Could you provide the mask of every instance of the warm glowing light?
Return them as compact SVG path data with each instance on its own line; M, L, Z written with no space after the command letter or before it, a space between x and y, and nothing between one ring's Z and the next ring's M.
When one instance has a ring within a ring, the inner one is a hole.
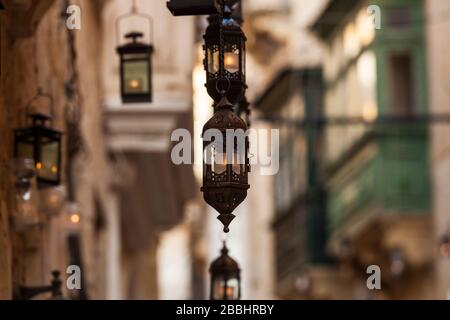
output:
M221 287L221 297L227 297L229 299L234 297L234 288L230 287L228 287L227 286L226 291L224 287Z
M135 79L134 79L130 81L129 84L130 88L134 89L138 89L140 86L140 81Z
M39 161L36 165L36 169L38 170L42 170L43 168L43 164L40 162Z
M74 224L78 224L80 221L80 215L78 214L72 214L70 218L70 221Z
M239 63L238 65L239 59L238 61L239 56L233 52L228 52L230 53L225 53L224 57L224 61L225 67L229 72L234 73L238 71L239 71Z
M51 172L55 174L58 172L58 168L56 166L52 166L51 168Z

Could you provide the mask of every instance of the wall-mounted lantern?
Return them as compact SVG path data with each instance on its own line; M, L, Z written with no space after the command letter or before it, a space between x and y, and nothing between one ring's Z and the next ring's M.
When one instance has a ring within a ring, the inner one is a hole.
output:
M205 124L202 135L204 142L203 185L201 190L204 194L204 198L206 202L220 213L218 218L224 226L224 232L229 232L229 225L235 217L232 213L247 197L247 192L250 187L248 183L248 174L250 170L249 158L248 154L249 148L249 142L247 133L247 127L244 121L233 112L233 106L224 96L216 108L216 112L212 118Z
M42 114L32 114L28 116L33 120L31 126L26 128L15 130L15 150L14 154L16 158L28 158L34 160L36 168L38 183L40 187L56 186L60 184L61 176L61 141L62 133L47 126L46 124L51 118Z
M50 121L52 117L39 113L28 114L32 124L28 127L15 130L14 157L21 159L30 159L34 160L37 176L38 183L39 187L59 186L61 179L61 143L62 133L54 129L47 125ZM38 93L27 106L27 110L35 102L39 99L44 98L50 100L50 106L53 111L53 100L48 94Z
M206 87L209 95L217 102L221 99L220 87L222 78L229 80L230 86L225 95L232 104L237 103L246 87L245 71L246 69L246 56L245 47L246 37L240 26L232 17L232 10L226 5L222 5L223 16L212 16L208 27L204 36L205 43L204 47L205 55L204 65L207 77ZM221 62L221 54L223 59Z
M12 222L13 226L16 231L26 231L38 227L41 221L38 209L39 207L39 200L35 165L33 159L15 159L12 161L11 180L12 180L11 205L13 209L13 215Z
M241 288L240 269L237 262L228 255L229 251L226 246L225 241L223 248L221 251L221 256L211 263L210 270L211 279L210 296L210 300L240 300L241 296Z
M120 70L121 94L123 103L148 103L152 102L152 56L154 49L152 43L152 17L139 13L134 5L131 13L119 17L117 21L118 43L120 43L120 22L125 19L133 17L137 18L141 17L148 21L150 28L150 44L140 40L144 37L144 33L140 31L132 31L123 36L128 42L118 46L117 51L120 57Z

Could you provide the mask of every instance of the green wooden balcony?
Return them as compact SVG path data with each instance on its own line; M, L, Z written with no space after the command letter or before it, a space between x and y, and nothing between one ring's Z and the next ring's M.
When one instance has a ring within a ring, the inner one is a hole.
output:
M430 189L428 159L428 145L427 130L422 127L412 126L402 127L382 127L374 129L359 140L330 170L327 181L328 193L327 217L328 231L332 233L355 222L369 217L389 215L421 215L428 214L430 210Z

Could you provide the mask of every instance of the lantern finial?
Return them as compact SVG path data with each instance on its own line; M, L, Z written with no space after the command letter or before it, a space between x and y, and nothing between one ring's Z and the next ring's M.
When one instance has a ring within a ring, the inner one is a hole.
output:
M229 233L230 229L229 230L229 226L233 220L234 220L236 216L232 214L220 214L218 217L218 219L224 226L223 230L225 233Z
M226 242L224 239L223 243L223 247L221 251L222 255L228 255L229 251L226 244Z

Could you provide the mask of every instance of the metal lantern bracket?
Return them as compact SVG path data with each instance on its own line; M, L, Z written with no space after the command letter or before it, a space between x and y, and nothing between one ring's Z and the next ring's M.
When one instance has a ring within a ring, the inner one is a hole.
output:
M41 115L40 119L43 120L49 120L51 126L53 125L54 105L54 101L53 97L49 94L48 93L44 93L41 89L38 89L38 92L25 106L26 117L33 117L37 116L37 114L33 112L33 113L30 111L33 104L37 101L41 99L45 99L49 101L48 108L49 108L48 117Z
M154 44L154 24L153 19L150 15L137 12L137 8L135 3L133 3L132 9L130 13L125 14L118 17L116 21L116 37L117 45L120 46L121 42L121 31L120 33L121 22L132 17L138 17L143 18L147 20L149 25L149 34L150 44Z
M220 0L189 0L191 1L183 0L169 0L167 3L167 7L173 16L192 16L211 15L220 13ZM226 5L233 9L237 3L242 0L226 0Z
M60 279L60 271L52 271L52 278L51 285L47 286L37 287L28 287L20 285L16 285L14 289L13 300L30 300L36 296L42 294L47 293L51 293L53 299L63 299L62 288L62 282Z

